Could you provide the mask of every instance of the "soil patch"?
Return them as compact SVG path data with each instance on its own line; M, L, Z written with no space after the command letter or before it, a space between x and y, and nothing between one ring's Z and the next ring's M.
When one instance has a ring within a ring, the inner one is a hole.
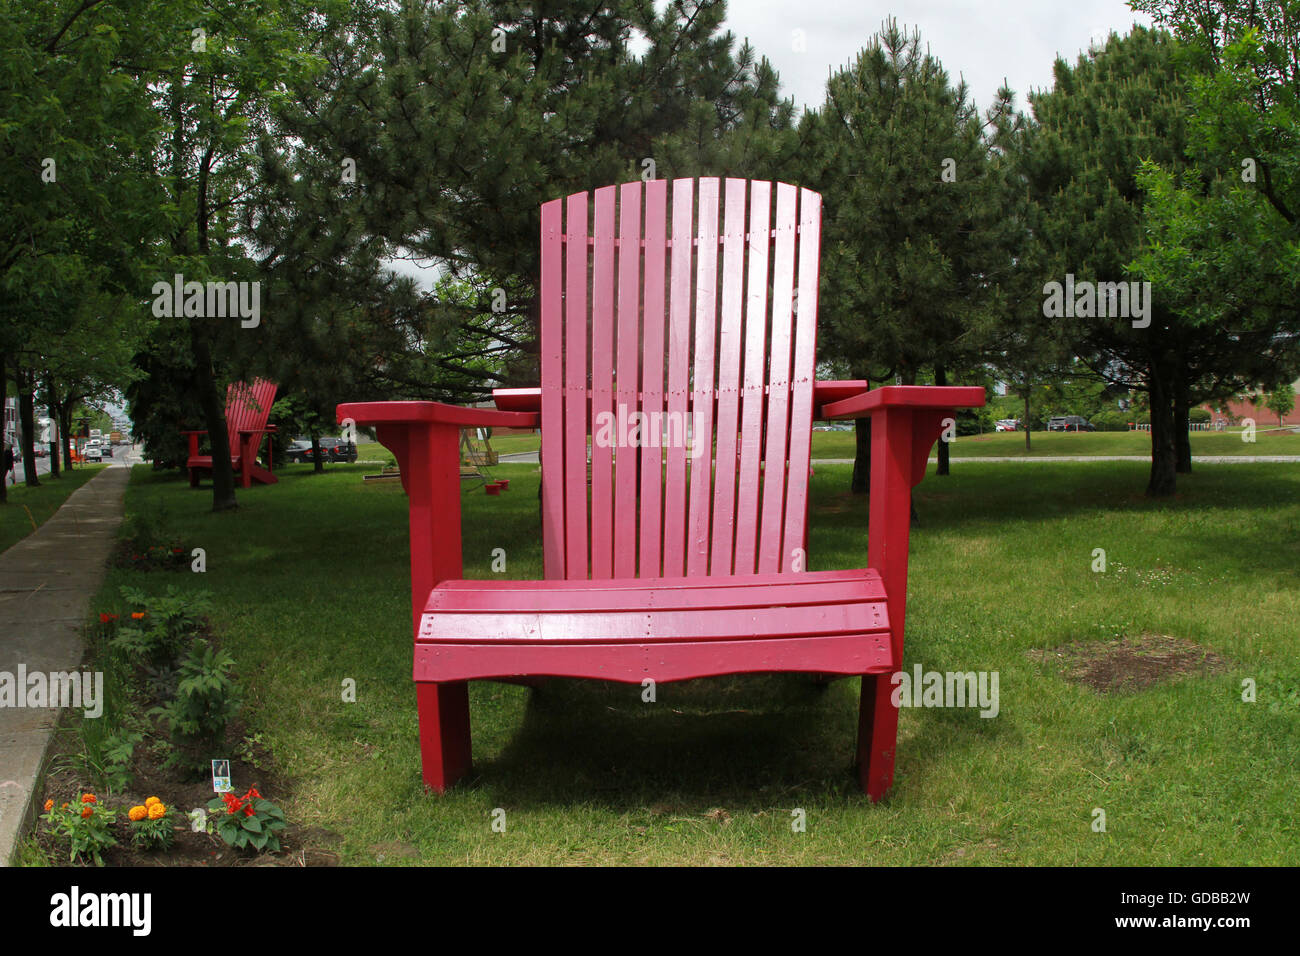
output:
M1039 649L1028 652L1031 658L1054 667L1065 680L1087 686L1100 693L1128 692L1142 690L1159 683L1191 676L1208 676L1228 669L1227 659L1190 641L1167 635L1144 634L1105 642L1077 642L1050 649Z

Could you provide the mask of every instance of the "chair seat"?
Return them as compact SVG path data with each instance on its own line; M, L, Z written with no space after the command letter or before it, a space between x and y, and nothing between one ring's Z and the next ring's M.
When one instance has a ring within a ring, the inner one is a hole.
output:
M640 682L647 678L660 682L735 673L795 671L837 674L881 674L896 669L890 639L885 589L875 569L713 577L526 581L446 580L430 592L416 638L414 670L417 681L452 681L501 677L554 676Z

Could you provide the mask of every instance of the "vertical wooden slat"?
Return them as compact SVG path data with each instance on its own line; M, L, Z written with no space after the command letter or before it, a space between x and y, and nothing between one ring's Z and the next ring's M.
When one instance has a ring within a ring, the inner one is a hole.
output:
M759 573L773 573L785 566L782 557L788 443L789 439L789 388L791 364L792 299L794 284L797 189L787 184L777 184L773 274L772 324L768 380L768 405L758 567Z
M587 325L588 247L588 194L582 193L568 197L566 215L566 266L564 308L564 472L568 479L564 484L566 543L565 577L584 580L588 575L588 553L589 539L587 515L588 502L587 475L588 395Z
M613 446L617 433L613 404L614 334L615 202L617 187L611 186L594 190L595 204L592 291L592 452L591 487L592 579L610 578L613 574L613 513L612 474Z
M541 211L540 342L542 413L542 515L544 574L547 579L565 578L564 478L563 307L563 239L561 229L562 199L543 204ZM580 251L585 261L585 245Z
M755 553L758 534L764 393L766 381L766 349L767 297L769 250L771 243L769 231L771 183L755 181L751 184L748 255L747 260L748 280L744 319L745 331L740 460L736 513L735 556L732 573L749 574L755 570Z
M717 442L713 504L710 573L716 575L730 575L733 563L734 543L740 375L744 331L743 326L746 207L746 180L728 179L725 184L725 206L722 262L721 319L718 346L718 379Z
M689 413L692 285L695 180L678 178L673 185L672 237L667 381L668 395L666 438L669 442L664 493L663 574L667 577L683 576L685 572L685 553L687 498L687 454L684 442Z
M664 407L665 321L666 203L666 181L653 179L646 186L642 384L641 408L647 421L643 435L641 466L640 542L639 573L642 578L661 575L663 429L659 424Z
M636 181L619 186L619 220L616 373L615 389L616 403L614 502L614 576L620 578L636 577L637 539L637 478L642 437L633 427L632 415L639 411L639 363L642 345L640 329L641 237L641 181Z
M800 189L798 253L798 297L795 318L795 352L791 391L791 411L788 491L785 512L785 528L782 553L782 570L790 570L795 551L804 547L807 516L806 506L809 477L811 425L819 261L820 195L806 189Z
M687 549L687 576L707 575L710 522L712 461L713 410L715 374L716 289L717 267L719 181L715 178L701 178L699 182L698 236L695 290L694 368L691 388L693 429Z

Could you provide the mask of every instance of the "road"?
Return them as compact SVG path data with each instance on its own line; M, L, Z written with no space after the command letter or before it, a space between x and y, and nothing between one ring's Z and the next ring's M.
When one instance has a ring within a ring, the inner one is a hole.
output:
M127 467L143 460L140 456L136 446L123 446L115 446L113 451L114 457L105 461L111 467ZM50 473L50 460L48 456L36 458L37 474L39 478ZM23 481L24 472L23 466L20 461L15 463L14 471L8 478L10 485Z

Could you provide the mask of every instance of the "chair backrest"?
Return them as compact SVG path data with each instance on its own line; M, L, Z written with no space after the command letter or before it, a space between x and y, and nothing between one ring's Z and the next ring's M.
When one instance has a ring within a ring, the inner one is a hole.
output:
M278 385L263 379L255 379L252 383L234 382L228 386L225 412L229 444L232 454L239 454L239 431L258 431L265 429L275 398Z
M541 329L543 533L546 578L583 579L748 574L800 570L804 547L812 414L821 199L817 193L783 183L709 178L626 183L555 200L542 205Z

